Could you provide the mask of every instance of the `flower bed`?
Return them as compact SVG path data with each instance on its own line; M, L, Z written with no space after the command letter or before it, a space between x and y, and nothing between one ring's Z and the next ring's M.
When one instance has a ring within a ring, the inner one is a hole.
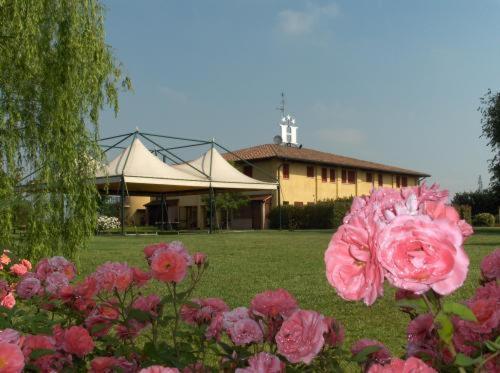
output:
M378 341L362 339L349 348L343 345L345 331L338 321L315 311L302 309L292 294L283 289L274 289L255 295L248 306L232 309L220 298L191 298L209 263L204 253L190 254L181 242L155 244L143 248L148 271L117 262L105 262L83 280L75 282L76 267L63 257L44 258L33 269L29 261L16 259L12 252L5 251L0 260L0 314L0 371L13 372L26 371L157 372L207 372L211 371L264 372L300 371L329 372L341 371L348 364L359 364L360 370L372 372L495 371L499 368L500 273L500 248L486 257L481 264L482 282L472 298L462 303L451 302L445 297L461 286L467 274L469 260L462 247L464 239L472 233L470 226L459 218L454 209L444 204L447 194L436 187L428 188L424 186L397 191L382 189L374 191L370 196L356 199L341 228L335 233L325 254L327 279L343 299L372 304L381 296L385 279L398 288L395 305L409 316L407 349L404 356L395 357ZM163 284L164 293L147 295L146 286L151 280Z

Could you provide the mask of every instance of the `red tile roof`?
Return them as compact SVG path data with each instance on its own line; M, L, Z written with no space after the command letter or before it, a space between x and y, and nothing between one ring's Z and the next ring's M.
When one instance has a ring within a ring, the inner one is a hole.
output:
M242 159L252 161L276 158L283 160L290 160L304 162L319 163L323 164L356 168L370 170L380 171L424 177L428 177L431 175L421 172L357 159L311 149L285 146L272 144L264 144L252 147L246 148L223 154L224 158L229 161L238 161Z

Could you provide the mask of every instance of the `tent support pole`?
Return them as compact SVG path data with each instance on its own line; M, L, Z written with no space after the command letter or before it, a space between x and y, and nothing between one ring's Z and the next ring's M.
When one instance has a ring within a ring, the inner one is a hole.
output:
M213 204L214 194L213 189L214 188L210 187L209 196L209 234L212 234L213 232L213 215L214 202Z
M278 202L279 220L279 230L283 229L282 228L282 216L281 199L281 195L280 186L278 183L277 190L278 198Z
M120 186L120 207L121 211L120 215L121 219L121 234L124 235L125 235L125 225L124 227L125 221L124 209L125 189L125 185L124 178L122 175Z
M163 192L161 195L161 200L160 207L161 205L160 211L161 209L161 231L165 230L164 229L164 216L165 200L165 196Z

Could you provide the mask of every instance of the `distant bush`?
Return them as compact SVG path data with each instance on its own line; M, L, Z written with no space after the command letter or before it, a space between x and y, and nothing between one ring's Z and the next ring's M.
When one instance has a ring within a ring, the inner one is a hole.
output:
M467 205L454 205L453 207L456 209L459 214L461 219L463 219L468 222L466 223L472 224L472 210L471 206Z
M491 227L495 226L495 216L489 213L480 213L476 215L475 214L473 221L473 225L476 226L484 226Z
M352 198L344 198L336 200L328 200L320 201L314 205L298 206L285 205L281 207L281 227L284 229L296 230L294 229L327 229L336 228L342 224L342 219L349 210L352 202ZM269 215L270 223L270 228L276 229L280 227L279 220L279 208L276 207L271 210Z
M97 222L97 230L100 232L119 228L121 226L120 221L118 218L111 216L106 216L102 215L98 217Z
M452 201L452 205L467 205L471 207L472 211L472 215L476 215L482 213L490 213L496 215L500 206L500 194L491 188L485 190L468 192L456 193Z

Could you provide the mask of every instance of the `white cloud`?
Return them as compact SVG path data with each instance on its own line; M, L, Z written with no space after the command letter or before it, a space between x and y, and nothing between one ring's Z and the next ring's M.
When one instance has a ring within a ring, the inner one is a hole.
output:
M184 93L176 90L164 85L160 86L159 85L159 90L163 96L164 95L169 101L174 101L178 103L186 103L188 100L188 96Z
M329 4L324 6L320 6L308 3L305 10L300 10L286 9L279 12L278 17L278 29L286 35L295 36L302 35L310 33L321 20L325 18L333 18L339 14L338 6L334 3Z

